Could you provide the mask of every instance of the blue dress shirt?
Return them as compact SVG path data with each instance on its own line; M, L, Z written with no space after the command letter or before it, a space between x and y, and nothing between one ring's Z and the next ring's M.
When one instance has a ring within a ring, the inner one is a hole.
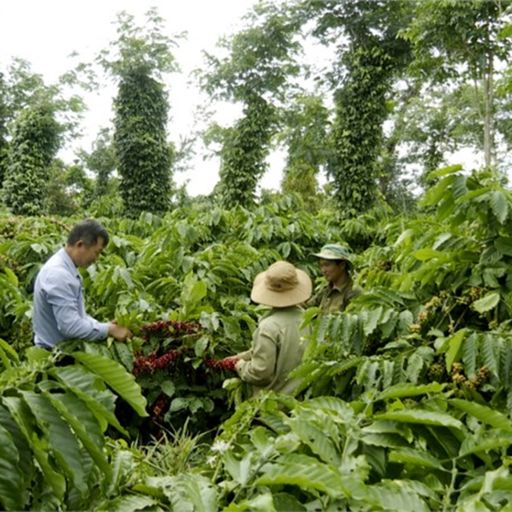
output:
M39 272L36 279L33 298L33 311L32 322L35 335L34 340L35 345L45 348L52 348L62 340L73 339L98 340L107 338L108 332L108 323L101 323L86 314L84 302L82 280L77 268L63 247L45 263Z

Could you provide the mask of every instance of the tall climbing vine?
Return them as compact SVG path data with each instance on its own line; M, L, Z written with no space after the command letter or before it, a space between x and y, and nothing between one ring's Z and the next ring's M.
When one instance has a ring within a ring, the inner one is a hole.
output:
M135 216L144 211L162 214L169 208L172 188L171 176L172 154L172 147L167 140L168 100L161 78L162 73L175 70L174 58L170 50L174 41L163 35L163 21L153 8L147 14L147 21L143 30L136 25L133 17L123 12L118 19L118 39L112 44L112 48L103 52L99 60L118 82L118 93L114 103L115 113L114 149L121 177L120 190L127 215Z
M33 215L44 213L47 186L49 178L49 167L59 147L61 128L55 118L52 106L48 104L43 104L36 106L30 107L23 111L16 120L14 133L10 146L8 162L3 188L4 201L11 209L14 214Z

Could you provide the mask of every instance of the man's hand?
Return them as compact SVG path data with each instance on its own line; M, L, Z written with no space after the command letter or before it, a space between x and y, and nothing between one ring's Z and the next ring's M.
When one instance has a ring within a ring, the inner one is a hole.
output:
M125 341L133 336L132 332L127 328L119 325L114 321L110 323L109 322L108 335L113 337L119 341Z

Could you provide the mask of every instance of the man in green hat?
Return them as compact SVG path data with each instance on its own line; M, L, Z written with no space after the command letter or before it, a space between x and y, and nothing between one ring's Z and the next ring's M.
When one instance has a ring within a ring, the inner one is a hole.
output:
M358 287L354 287L350 273L353 267L352 256L348 248L337 244L329 244L322 247L321 252L313 254L319 258L321 271L328 283L308 301L308 306L319 306L322 312L327 313L332 313L344 310L347 306L351 299L361 294L362 290Z

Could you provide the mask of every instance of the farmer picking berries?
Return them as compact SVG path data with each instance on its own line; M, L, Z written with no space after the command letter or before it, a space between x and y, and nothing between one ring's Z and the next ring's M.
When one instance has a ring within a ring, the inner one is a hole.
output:
M270 311L260 319L258 326L253 335L251 350L223 359L225 365L233 365L242 380L252 385L255 393L265 389L285 393L291 393L297 385L296 381L289 379L289 373L300 364L305 347L305 339L300 329L303 313L300 306L311 296L312 282L307 274L286 261L277 261L264 272L257 275L252 288L251 297L252 301L271 307Z

